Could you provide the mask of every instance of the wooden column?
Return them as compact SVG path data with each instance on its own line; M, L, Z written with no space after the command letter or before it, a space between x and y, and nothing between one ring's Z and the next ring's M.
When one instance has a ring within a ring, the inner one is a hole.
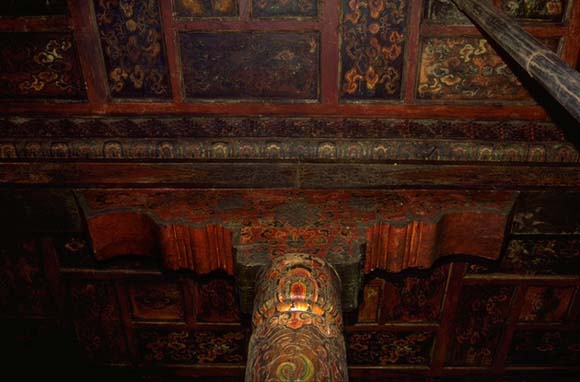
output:
M489 1L475 0L453 0L459 9L472 19L475 24L481 28L517 62L525 69L530 76L536 80L565 108L580 122L580 74L563 62L557 54L545 48L543 44L526 32L513 20L494 7Z
M339 382L348 381L346 356L340 300L340 281L334 269L324 260L303 254L288 254L275 259L259 275L253 314L253 331L250 341L246 374L246 382L286 381Z

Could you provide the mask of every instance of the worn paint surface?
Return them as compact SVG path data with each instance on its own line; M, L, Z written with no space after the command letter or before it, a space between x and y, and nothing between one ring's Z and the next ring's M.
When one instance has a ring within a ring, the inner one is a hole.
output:
M336 273L324 260L303 254L286 254L272 260L271 264L263 270L258 281L253 317L253 331L248 351L248 361L246 371L246 381L257 382L272 380L348 381L340 297L340 282Z

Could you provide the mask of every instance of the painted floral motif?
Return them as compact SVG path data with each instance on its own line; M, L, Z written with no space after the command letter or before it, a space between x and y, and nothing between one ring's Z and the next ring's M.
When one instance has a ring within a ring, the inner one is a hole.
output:
M200 330L190 331L181 331L141 330L138 334L141 346L143 361L150 363L181 364L240 364L244 362L247 343L247 334L241 330L215 331Z
M526 19L531 19L551 21L561 21L566 8L566 0L501 0L501 9L507 14L512 17Z
M318 15L318 0L254 0L252 3L252 15L255 17L263 17L267 18L274 17L313 17Z
M580 274L580 240L571 239L569 240L513 240L509 242L505 255L501 263L500 267L503 272L526 274Z
M418 97L422 99L461 100L520 100L528 98L528 94L517 78L502 59L497 54L485 39L469 37L449 37L447 38L425 38L423 42L418 89Z
M210 33L184 32L179 35L184 83L187 96L193 98L253 98L314 99L318 98L319 46L319 37L317 33L295 33L289 32L267 33Z
M237 0L175 0L175 11L177 16L184 17L229 17L238 15Z
M197 296L196 300L197 312L196 316L198 322L238 322L240 317L239 305L236 300L235 289L233 280L222 278L215 278L205 282L201 280L197 285Z
M87 357L93 361L119 363L128 361L127 348L121 324L120 314L114 285L103 281L84 281L71 283L70 287L72 315L77 336L80 344Z
M158 1L110 0L94 0L96 14L109 82L109 87L113 97L126 98L137 98L144 97L165 98L170 96L167 67L160 21Z
M68 33L30 33L0 33L0 98L49 98L82 99L86 97L85 86L72 35Z
M446 265L435 269L426 274L415 276L398 277L392 279L388 279L385 287L383 301L384 305L381 316L381 322L390 321L419 322L430 322L437 321L440 316L447 278L450 268Z
M527 365L572 365L577 366L580 362L580 331L536 330L523 330L515 332L514 336L508 357L508 364Z
M471 24L471 22L455 5L452 0L429 0L425 2L425 17L432 22L448 24Z
M131 284L129 290L133 315L133 318L147 320L183 320L184 315L183 308L183 297L181 289L178 284L170 283L144 282L136 282Z
M571 287L560 288L542 287L529 287L526 292L524 303L519 316L519 321L539 321L543 322L558 321L564 318L567 314L568 308L574 294L575 288Z
M496 348L501 337L509 311L513 287L491 286L465 286L462 291L455 319L455 328L452 334L451 345L447 360L448 365L481 366L488 366L492 364L496 353Z
M343 99L379 100L384 99L396 99L400 97L403 71L404 44L406 37L406 18L407 0L388 1L382 0L343 0L343 7L341 79L341 94Z
M434 334L430 332L411 332L364 331L364 332L346 332L347 353L349 365L370 365L375 366L402 365L406 364L415 365L426 365L429 363L431 350L434 339Z

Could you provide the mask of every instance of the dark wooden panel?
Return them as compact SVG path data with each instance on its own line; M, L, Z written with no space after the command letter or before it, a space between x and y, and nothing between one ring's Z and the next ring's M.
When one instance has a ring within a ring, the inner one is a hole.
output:
M535 240L527 239L510 241L507 247L505 255L501 263L501 270L505 272L523 274L580 274L580 240L576 239L564 239L560 240Z
M25 317L52 317L57 311L54 298L51 294L46 276L42 258L38 247L39 243L35 240L23 241L14 244L4 238L0 251L0 316Z
M5 16L30 16L53 15L59 15L67 13L67 7L66 0L3 0L0 4L0 15Z
M570 304L574 295L575 287L564 287L560 288L554 287L539 287L533 286L528 288L525 294L524 302L519 315L519 321L530 322L541 322L560 321L566 318Z
M114 0L107 2L95 0L94 4L111 95L116 98L167 98L171 95L165 51L160 18L159 6L157 0L147 1L127 2L120 0Z
M239 322L240 318L239 304L236 298L236 293L235 286L231 278L216 277L211 279L200 279L196 285L197 294L195 299L196 309L196 320L199 322L212 322L216 323L231 322Z
M314 17L318 15L319 0L252 0L252 16L258 18L290 17Z
M70 281L71 308L74 325L80 346L86 357L93 361L105 363L128 363L127 347L123 330L121 324L121 319L115 286L111 282L99 281Z
M546 329L541 330L519 330L515 333L509 354L508 363L514 365L572 365L577 366L580 362L580 330L568 331Z
M498 345L504 329L504 324L509 314L512 296L514 288L501 286L465 286L462 290L452 332L451 346L448 355L447 364L457 366L492 366Z
M175 0L174 4L175 10L175 14L180 17L232 17L238 14L238 0Z
M563 192L547 191L542 192L536 192L524 193L518 201L514 215L513 221L512 232L516 234L575 234L580 233L580 192L574 191Z
M349 366L357 366L361 365L378 367L382 366L401 365L428 365L430 361L430 356L434 338L434 333L425 331L418 331L414 332L404 331L375 331L371 330L359 331L350 331L347 327L345 335L348 362Z
M450 165L411 165L397 163L380 165L372 164L361 164L343 165L323 164L303 165L300 169L300 188L336 188L337 184L342 188L370 188L419 185L431 187L470 187L487 188L497 186L516 188L528 187L537 188L544 186L560 186L577 187L580 183L580 174L575 167L549 167L513 166L506 167L465 165L454 166Z
M0 203L5 221L11 223L5 227L4 233L18 233L22 234L39 233L50 233L81 232L81 218L72 190L44 189L40 190L22 189L2 189L0 193Z
M343 16L341 50L341 98L347 100L380 100L399 99L401 95L401 86L403 75L404 43L407 33L407 0L386 1L382 0L367 2L359 0L351 1L343 0Z
M319 37L317 33L301 33L285 32L263 33L203 33L183 32L179 35L185 94L190 98L245 99L249 98L292 99L317 99L319 92Z
M335 189L338 183L342 188L355 189L386 187L407 187L411 186L448 188L452 187L483 188L506 187L511 189L553 187L573 188L580 186L580 173L574 166L516 166L459 164L455 165L430 163L424 164L303 164L281 163L84 163L6 163L0 164L0 185L37 185L84 186L105 185L112 187L138 186L159 187L173 186L195 188L280 188Z
M171 282L141 281L133 281L129 286L129 294L131 302L132 312L133 318L139 320L178 321L184 320L184 300L183 293L179 285Z
M54 98L78 100L86 98L86 91L79 61L77 56L75 43L71 33L0 33L0 98Z
M433 322L439 320L441 314L442 304L449 272L449 266L445 265L416 275L401 277L388 277L383 296L380 322L394 321L405 322Z

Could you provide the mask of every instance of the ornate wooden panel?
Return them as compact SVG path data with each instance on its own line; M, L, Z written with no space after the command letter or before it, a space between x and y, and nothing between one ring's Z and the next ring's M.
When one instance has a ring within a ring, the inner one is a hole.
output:
M384 289L380 322L388 322L392 321L405 322L435 322L439 320L447 281L449 272L449 265L443 265L430 270L431 271L422 274L388 278Z
M236 298L235 286L232 279L223 277L216 277L212 279L206 280L200 279L196 285L197 292L195 296L196 310L196 320L199 322L212 322L216 323L239 322L241 315L239 309L239 303Z
M249 98L307 99L313 100L318 98L319 78L319 36L315 33L203 33L184 32L179 35L185 92L186 96L192 98L245 99Z
M472 37L452 37L448 38L423 38L421 58L421 67L417 92L418 97L422 99L465 100L481 99L506 100L520 100L525 99L529 96L518 79L485 39Z
M125 0L6 0L0 2L0 128L0 207L4 223L0 235L0 336L11 353L5 360L23 379L29 369L62 379L74 370L88 380L205 381L242 381L250 329L246 311L252 300L250 271L234 280L235 264L249 269L284 252L300 250L351 265L367 255L361 295L342 297L352 312L344 314L351 381L576 381L579 369L580 267L579 153L572 133L576 124L565 120L541 91L533 87L449 0L172 0L129 1ZM577 69L580 46L580 2L568 0L492 0L494 4ZM358 277L342 278L344 290L353 292ZM55 343L70 350L53 352Z
M0 78L1 82L0 93L0 98L48 98L71 99L84 99L86 95L83 77L77 55L75 43L72 34L68 33L0 33Z
M235 0L176 0L174 3L176 15L182 17L232 17L237 15L238 11L238 2Z
M476 286L467 286L462 291L455 319L455 326L452 333L452 338L447 363L451 365L476 366L491 366L497 353L498 347L509 312L514 289L510 287L498 286L488 287Z
M95 0L94 4L107 74L109 91L112 97L119 98L166 98L171 95L166 58L159 11L159 5L157 1L138 2L128 2L120 0L105 1Z
M401 85L403 74L404 42L406 38L407 11L407 0L392 1L376 0L368 3L361 1L349 1L343 0L342 44L341 59L341 95L343 99L362 100L374 100L397 99L401 97Z
M529 287L526 292L524 299L524 304L521 309L519 316L519 321L532 322L543 322L560 321L566 317L576 288L570 287L557 288L553 287Z
M142 281L140 282L131 282L129 289L129 293L131 301L132 313L133 319L139 320L184 321L184 297L181 288L178 284L169 282Z

